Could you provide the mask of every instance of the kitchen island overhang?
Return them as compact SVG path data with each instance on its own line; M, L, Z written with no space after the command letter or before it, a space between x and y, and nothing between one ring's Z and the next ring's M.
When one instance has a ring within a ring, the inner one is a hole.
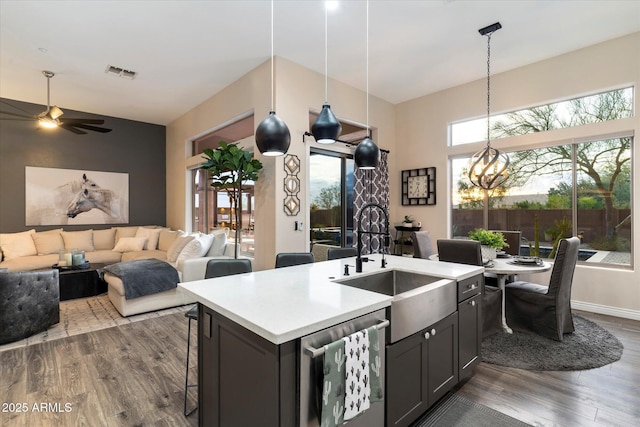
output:
M388 263L386 268L380 268L381 255L369 255L370 262L364 264L362 273L351 272L349 276L344 275L344 265L354 266L355 257L255 272L177 284L180 290L187 293L197 301L276 345L290 341L391 305L393 297L336 283L341 280L396 270L460 281L484 273L483 267L403 257L387 257Z

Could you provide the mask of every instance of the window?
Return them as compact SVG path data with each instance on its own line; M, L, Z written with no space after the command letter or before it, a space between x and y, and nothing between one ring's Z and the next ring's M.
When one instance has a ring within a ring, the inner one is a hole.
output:
M608 121L632 116L633 87L608 92L530 108L509 113L491 116L491 140L505 137L583 125L589 123ZM487 140L487 122L486 118L470 120L452 124L451 129L451 145L459 145Z
M349 247L353 245L353 202L354 172L355 164L350 155L326 152L312 149L310 155L310 211L311 245L318 244L333 246L345 246Z
M510 177L504 187L485 192L470 184L467 177L468 158L452 158L452 235L465 237L471 229L483 226L485 203L488 211L488 225L489 229L522 230L520 254L527 255L535 240L539 239L542 257L549 255L557 238L575 235L581 238L579 260L588 263L630 266L632 258L632 211L631 188L633 136L626 136L607 139L593 138L584 142L554 145L546 143L544 147L511 152ZM540 130L555 129L557 123L576 125L626 118L633 115L632 89L629 88L509 114L505 121L498 120L491 129L495 132L514 136L530 132L539 125L546 123Z

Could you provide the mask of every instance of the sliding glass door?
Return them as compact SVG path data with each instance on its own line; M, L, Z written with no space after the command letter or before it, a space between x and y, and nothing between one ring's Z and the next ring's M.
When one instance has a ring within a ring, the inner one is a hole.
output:
M351 156L344 154L312 150L310 154L310 212L311 246L318 244L349 247L353 245L353 212L354 162Z

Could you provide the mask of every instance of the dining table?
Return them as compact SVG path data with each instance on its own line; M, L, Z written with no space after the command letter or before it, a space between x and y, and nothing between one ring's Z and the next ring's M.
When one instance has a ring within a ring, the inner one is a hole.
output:
M502 291L501 308L501 324L504 331L508 333L513 333L512 329L507 325L505 308L506 300L506 294L505 290L507 277L522 274L542 273L551 270L552 264L539 258L505 255L489 260L484 263L485 273L496 274L499 289ZM433 254L428 259L438 261L438 254Z
M506 294L505 290L507 278L514 275L539 273L549 271L553 265L538 258L510 256L503 257L499 257L489 261L484 265L485 273L489 273L497 275L498 288L502 291L501 312L501 321L503 330L508 333L513 333L512 329L507 325L505 308L506 298Z

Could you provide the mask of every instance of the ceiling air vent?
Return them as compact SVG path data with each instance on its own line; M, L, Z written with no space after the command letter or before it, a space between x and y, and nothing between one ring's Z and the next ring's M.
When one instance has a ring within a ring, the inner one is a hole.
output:
M137 72L128 70L118 67L113 66L109 64L105 71L105 73L123 78L133 80L136 76Z

